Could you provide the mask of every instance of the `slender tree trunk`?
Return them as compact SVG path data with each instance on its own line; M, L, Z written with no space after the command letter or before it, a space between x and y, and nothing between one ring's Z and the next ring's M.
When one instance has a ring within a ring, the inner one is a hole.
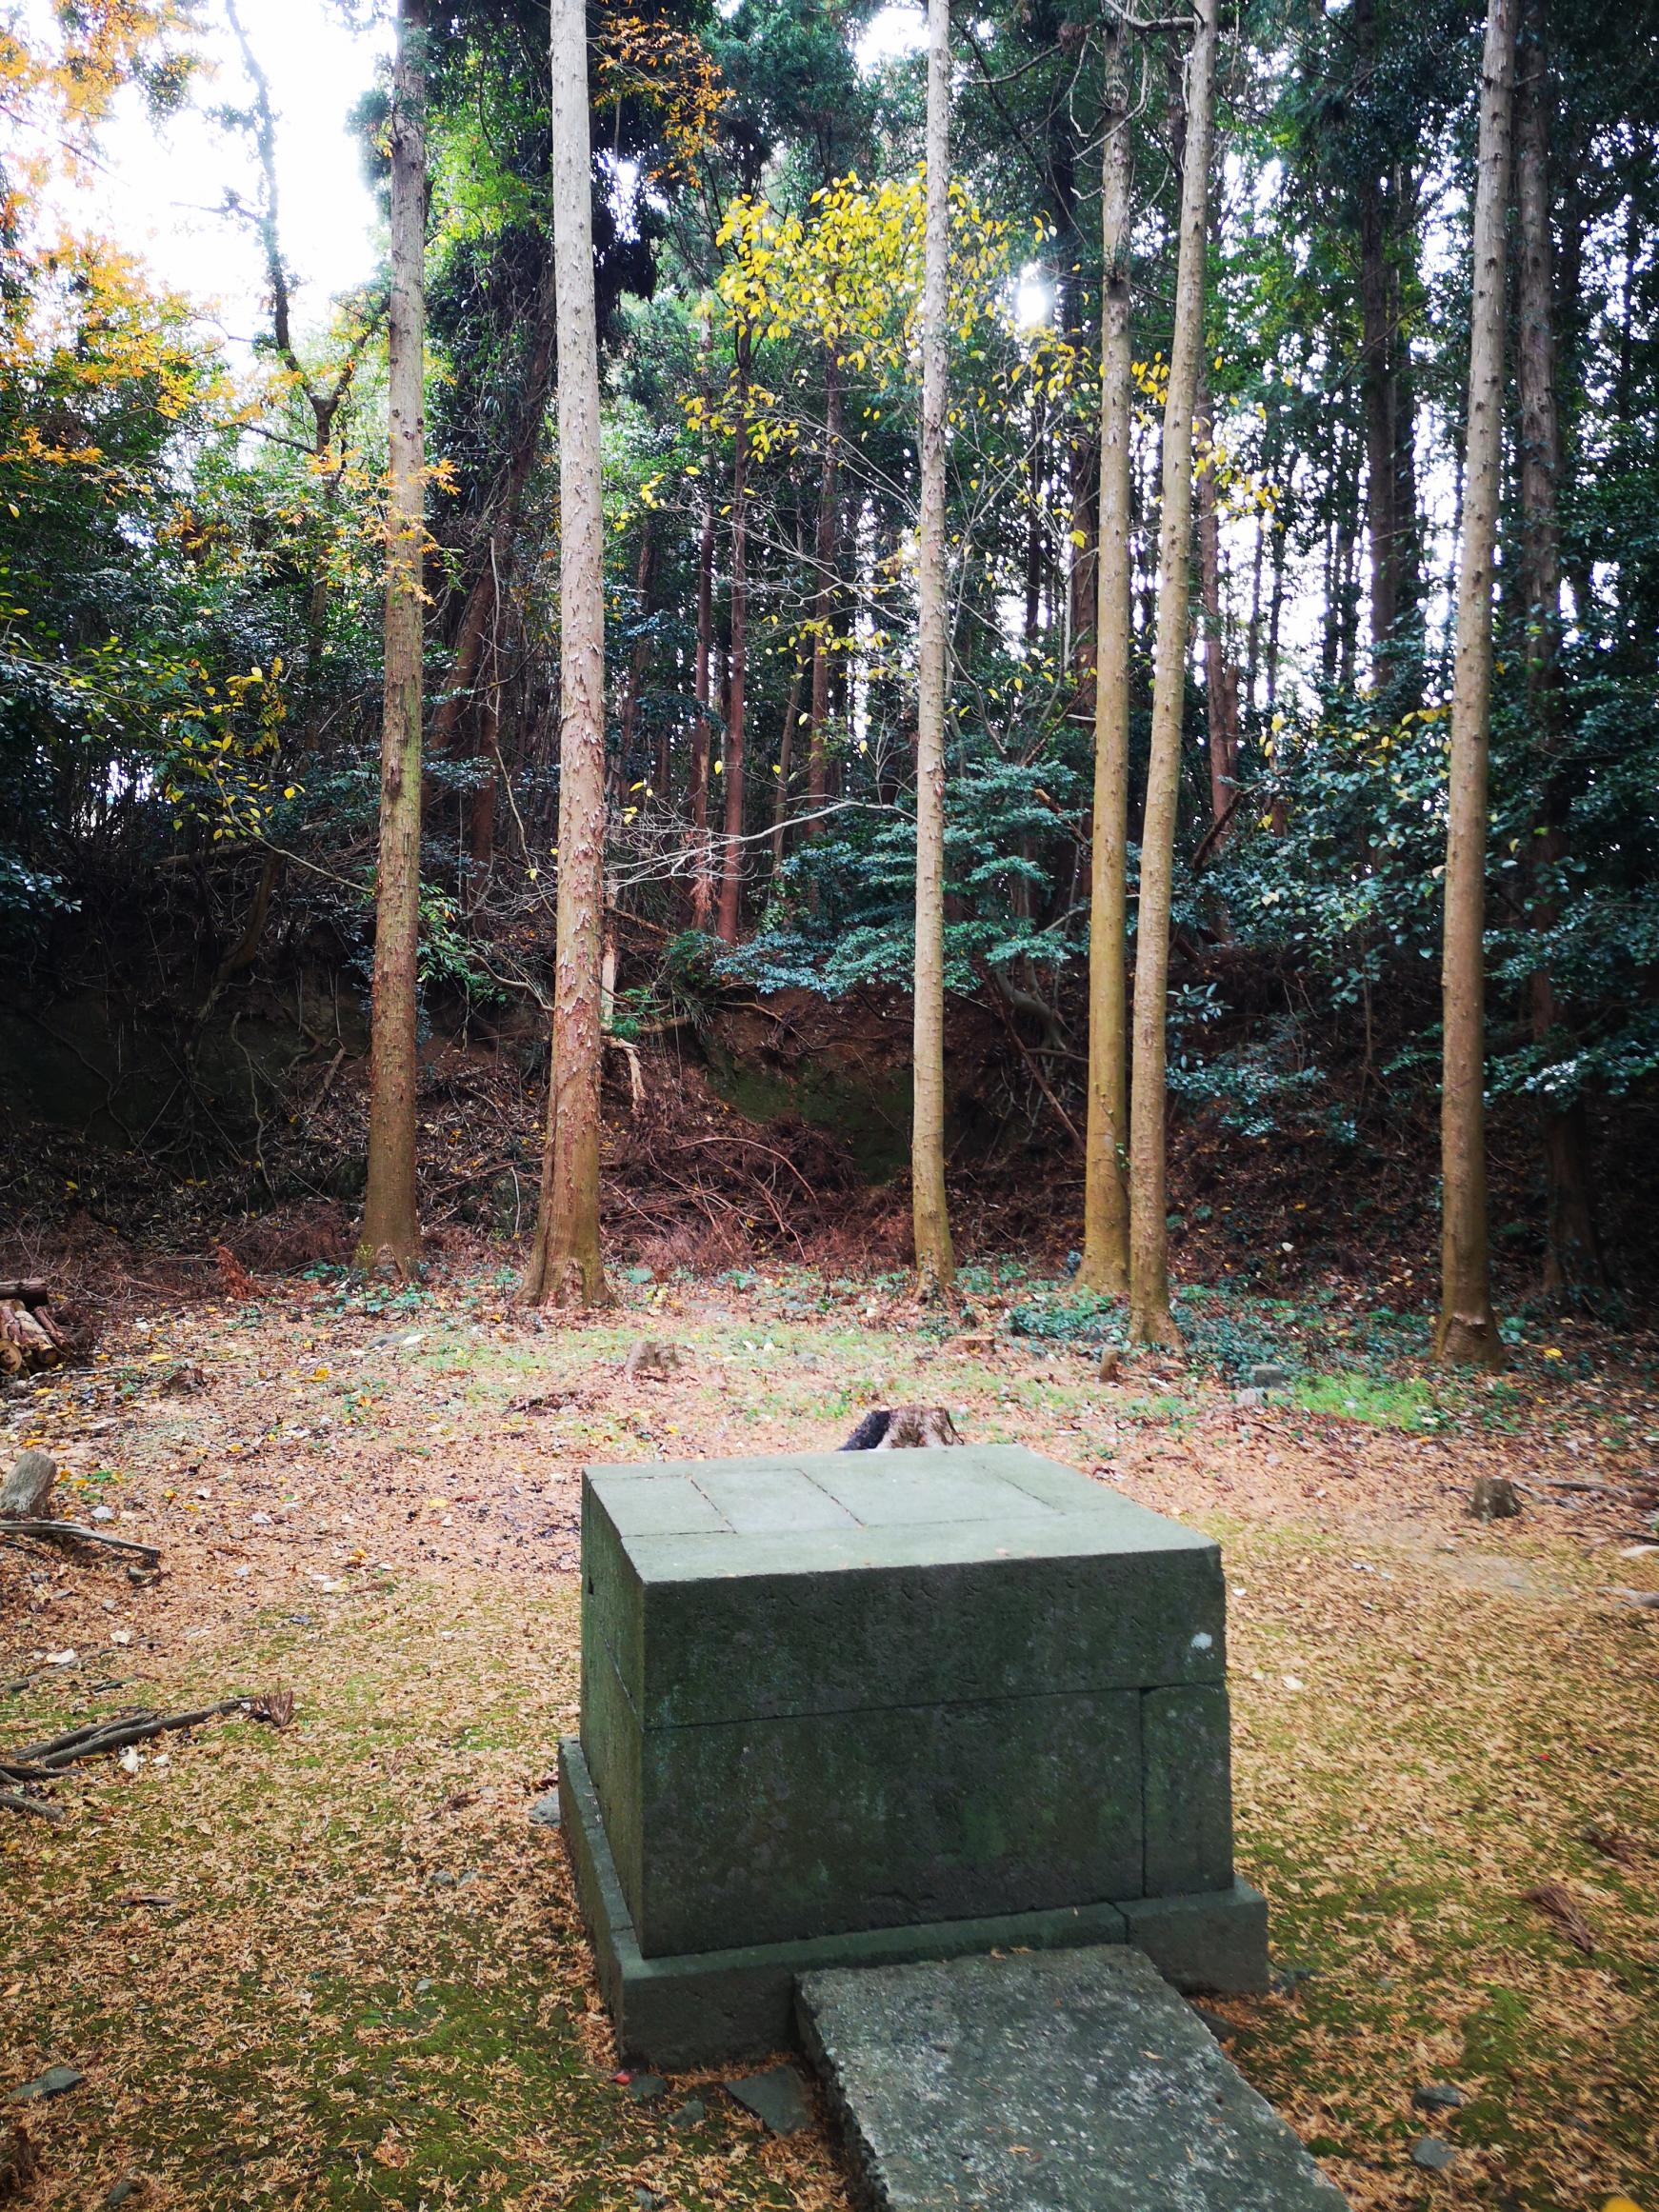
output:
M551 107L560 473L560 787L554 992L549 1116L536 1229L522 1291L528 1302L594 1305L606 1298L599 1232L601 978L605 820L603 528L599 391L591 222L591 153L584 0L550 0Z
M1169 1302L1167 1210L1167 1001L1174 843L1177 819L1187 657L1192 494L1192 445L1204 322L1208 186L1215 90L1217 0L1194 0L1194 31L1187 76L1186 127L1174 323L1164 424L1157 613L1150 750L1143 834L1135 977L1129 1173L1131 1278L1129 1332L1132 1342L1178 1342Z
M1276 705L1279 677L1281 626L1286 590L1293 493L1299 456L1294 451L1285 457L1280 473L1281 492L1272 533L1271 563L1272 579L1269 595L1266 657L1264 712L1270 727Z
M844 398L836 342L826 346L826 430L815 542L816 590L814 597L808 775L809 835L821 834L827 789L827 727L830 710L830 643L838 575L839 450L844 429Z
M715 542L714 443L710 437L705 444L703 479L704 496L699 535L696 598L695 707L689 778L689 806L691 827L690 917L694 927L707 929L713 906L713 884L710 859L709 807L712 734L711 718L711 684L714 643L713 594ZM706 411L711 403L712 310L704 319L700 347L700 381Z
M1222 583L1220 517L1213 455L1213 418L1209 397L1201 385L1200 413L1195 427L1199 449L1197 465L1198 538L1201 597L1204 611L1203 648L1212 824L1221 824L1236 791L1239 735L1238 676L1227 648Z
M1243 684L1243 715L1253 727L1256 710L1263 608L1262 588L1266 543L1266 519L1259 511L1254 518L1249 611L1246 638L1246 662Z
M1033 391L1031 399L1032 423L1027 470L1027 493L1028 503L1025 563L1025 598L1023 636L1028 647L1034 645L1040 633L1045 567L1045 536L1044 491L1047 458L1046 428L1040 395Z
M425 112L427 0L399 0L397 54L391 123L391 295L389 323L390 484L384 641L384 699L371 1044L368 1184L356 1258L359 1267L372 1268L386 1253L406 1278L418 1268L420 1241L416 1179L417 981L418 959L424 605L424 420L426 143Z
M1435 1351L1443 1362L1498 1366L1505 1357L1490 1300L1484 1099L1485 1053L1483 939L1492 633L1492 575L1500 486L1507 209L1509 203L1517 0L1488 0L1472 239L1473 289L1470 326L1470 371L1456 627L1449 783L1443 985L1443 1285Z
M1382 182L1376 176L1366 176L1360 186L1360 287L1362 331L1362 387L1367 463L1367 499L1369 563L1369 622L1374 681L1384 680L1387 653L1393 641L1397 608L1394 400L1390 365L1389 286Z
M1559 918L1552 879L1566 852L1568 800L1559 772L1561 573L1558 507L1562 456L1557 392L1555 313L1550 229L1549 83L1547 45L1547 0L1525 0L1518 51L1516 92L1516 193L1519 237L1517 378L1520 401L1521 571L1530 735L1544 776L1544 801L1532 851L1538 875L1531 909L1534 927L1546 934ZM1543 1146L1547 1184L1547 1236L1543 1287L1553 1296L1598 1288L1606 1282L1584 1149L1585 1115L1576 1100L1543 1113ZM1535 1042L1546 1043L1561 1012L1548 961L1543 959L1529 981L1529 1016Z
M716 928L724 944L735 945L739 936L743 870L747 660L748 572L748 443L747 417L749 336L741 327L736 334L735 373L737 398L731 513L730 641L728 672L728 718L724 757L724 835Z
M626 785L630 773L631 755L640 695L650 657L650 635L641 635L633 645L619 711L619 772ZM649 513L643 523L635 577L635 605L637 617L643 628L651 613L651 591L654 568L654 539Z
M479 698L477 715L478 736L477 758L488 765L486 776L471 791L467 819L468 850L471 865L468 881L470 902L475 904L481 895L493 860L498 783L504 771L500 751L501 700L502 686L499 643L492 639L488 651L488 672Z
M1072 529L1084 544L1072 543L1069 580L1070 665L1079 689L1072 712L1079 717L1092 713L1092 686L1097 656L1094 624L1098 592L1098 503L1099 451L1095 439L1080 434L1072 445ZM1076 338L1081 351L1087 334L1080 330Z
M1129 1206L1124 1162L1128 1134L1127 859L1129 790L1129 737L1131 564L1131 290L1130 265L1132 151L1125 31L1109 10L1105 17L1106 45L1102 229L1102 381L1096 623L1095 755L1090 887L1089 1087L1085 1150L1085 1222L1079 1280L1086 1287L1121 1296L1129 1287Z
M955 1271L945 1176L944 800L948 664L946 508L947 337L949 261L949 0L929 0L925 264L921 318L923 378L921 443L919 662L912 1146L912 1213L917 1283L920 1292L950 1294Z
M1359 590L1358 572L1360 524L1360 484L1357 456L1341 483L1337 530L1337 593L1340 612L1337 680L1344 692L1352 691L1356 679L1359 628Z
M777 780L771 838L772 862L774 872L781 867L784 858L790 808L790 792L793 760L793 747L804 671L797 661L787 702L780 738Z

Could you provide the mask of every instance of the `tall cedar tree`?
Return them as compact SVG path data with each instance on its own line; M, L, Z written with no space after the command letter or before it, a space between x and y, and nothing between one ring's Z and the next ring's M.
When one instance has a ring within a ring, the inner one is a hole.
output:
M912 1205L917 1287L949 1294L955 1271L945 1179L944 970L944 799L947 695L946 515L947 334L949 262L949 0L929 0L925 256L921 317L923 375L920 490L916 866L913 1034Z
M1469 403L1452 696L1444 925L1442 1145L1443 1215L1442 1303L1434 1347L1444 1363L1498 1366L1505 1357L1490 1298L1485 1126L1484 917L1492 638L1492 575L1500 496L1507 222L1510 171L1517 0L1489 0L1483 61L1472 248L1473 271Z
M1203 340L1208 189L1215 93L1217 0L1195 0L1193 38L1187 72L1185 138L1174 321L1164 422L1153 697L1137 923L1129 1161L1131 1342L1175 1342L1168 1281L1166 1079L1167 1005L1174 842L1177 817L1187 658L1192 496L1192 447Z
M606 1299L599 1233L602 910L605 829L603 529L598 361L591 221L591 148L584 0L552 0L550 23L552 159L560 472L560 786L554 989L549 1113L537 1224L522 1293L530 1302L594 1306Z
M1129 1286L1129 1206L1124 1168L1128 1071L1127 988L1127 855L1129 781L1129 726L1131 622L1131 299L1129 263L1132 160L1129 90L1123 24L1109 12L1105 27L1106 49L1102 223L1103 296L1101 434L1096 631L1095 747L1089 978L1089 1070L1084 1241L1079 1281L1088 1287L1120 1296Z
M417 979L422 753L425 503L424 425L427 0L399 0L397 54L390 125L391 282L389 325L390 489L387 531L382 757L366 1205L356 1255L359 1267L373 1267L387 1255L405 1278L418 1267L420 1241L416 1178Z

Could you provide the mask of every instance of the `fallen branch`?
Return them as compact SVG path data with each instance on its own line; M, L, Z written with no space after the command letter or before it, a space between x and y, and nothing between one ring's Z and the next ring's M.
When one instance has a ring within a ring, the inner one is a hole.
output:
M158 1546L122 1538L78 1524L45 1518L7 1518L0 1525L0 1542L28 1537L39 1542L78 1541L143 1557L152 1564L159 1564L161 1554Z
M166 1733L189 1728L231 1712L246 1711L255 1700L234 1696L204 1708L168 1716L149 1710L90 1723L56 1738L0 1758L0 1774L14 1782L47 1781L79 1761L118 1751Z
M6 1809L45 1820L53 1824L63 1824L68 1817L61 1809L19 1792L0 1791L0 1809Z

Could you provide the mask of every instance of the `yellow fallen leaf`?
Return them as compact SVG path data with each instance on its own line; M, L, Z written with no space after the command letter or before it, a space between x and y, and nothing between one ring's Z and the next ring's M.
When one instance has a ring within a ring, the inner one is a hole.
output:
M1641 2212L1641 2208L1629 2198L1621 2195L1617 2195L1606 2200L1601 2212Z

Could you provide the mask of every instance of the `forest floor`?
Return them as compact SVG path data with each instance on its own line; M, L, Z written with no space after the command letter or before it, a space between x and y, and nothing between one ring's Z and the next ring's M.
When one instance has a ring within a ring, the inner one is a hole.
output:
M623 1303L597 1322L537 1324L510 1310L505 1271L394 1293L322 1268L241 1304L130 1299L93 1359L7 1401L3 1456L39 1441L68 1468L59 1505L163 1547L164 1575L141 1589L116 1558L0 1551L0 1740L16 1746L130 1702L172 1709L286 1685L297 1700L288 1729L228 1718L57 1784L62 1827L0 1812L2 2094L58 2064L85 2078L23 2113L41 2167L30 2204L498 2208L837 2207L847 2199L825 2136L774 2141L713 2085L686 2077L648 2102L620 2081L556 1834L528 1820L577 1710L577 1493L583 1462L836 1445L870 1404L943 1403L970 1442L1027 1442L1219 1537L1229 1571L1241 1868L1271 1901L1276 1990L1225 2006L1231 2052L1365 2212L1445 2204L1575 2212L1621 2190L1652 2208L1659 2170L1659 1617L1620 1593L1659 1589L1659 1551L1638 1552L1659 1502L1659 1363L1653 1343L1532 1328L1500 1379L1446 1382L1420 1361L1421 1324L1377 1308L1377 1291L1329 1284L1302 1307L1210 1294L1189 1307L1190 1359L1139 1359L1105 1384L1086 1337L1100 1314L1010 1265L970 1277L971 1319L919 1316L894 1279L832 1283L799 1270L619 1285ZM641 1333L685 1346L687 1365L663 1382L625 1377L623 1355ZM1523 1484L1520 1519L1477 1524L1466 1507L1477 1473ZM1241 1367L1275 1353L1292 1368L1289 1389L1240 1403ZM1456 2111L1414 2110L1413 2090L1444 2082L1467 2096ZM1411 2162L1425 2135L1456 2151L1439 2175Z

